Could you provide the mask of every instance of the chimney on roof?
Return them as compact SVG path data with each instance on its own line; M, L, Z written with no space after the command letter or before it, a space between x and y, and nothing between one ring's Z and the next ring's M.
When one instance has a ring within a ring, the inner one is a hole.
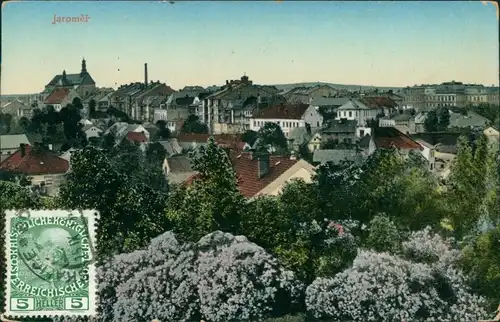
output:
M258 162L258 177L259 179L263 177L269 173L269 154L267 153L263 154L262 154L257 158Z
M20 145L20 149L21 157L24 157L26 154L26 144L21 143Z
M148 74L147 63L145 63L144 66L144 75L145 79L144 83L147 87L148 83Z

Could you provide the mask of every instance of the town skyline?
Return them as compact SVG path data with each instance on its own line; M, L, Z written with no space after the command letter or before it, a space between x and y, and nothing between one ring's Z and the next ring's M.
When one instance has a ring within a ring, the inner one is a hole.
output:
M54 74L79 72L81 59L86 58L88 68L99 86L116 88L124 84L143 81L144 62L149 64L149 80L164 82L175 89L196 85L202 86L223 85L226 79L239 79L244 73L259 84L269 85L319 82L354 86L403 87L419 84L437 84L453 80L468 83L498 86L498 38L497 19L493 5L484 6L479 2L392 3L292 2L203 3L197 2L82 2L69 4L58 2L13 2L3 7L2 14L3 40L2 95L24 94L40 92ZM63 17L88 15L88 22L51 24L55 15ZM19 25L20 20L26 21L30 16L29 23ZM170 36L164 30L176 30Z

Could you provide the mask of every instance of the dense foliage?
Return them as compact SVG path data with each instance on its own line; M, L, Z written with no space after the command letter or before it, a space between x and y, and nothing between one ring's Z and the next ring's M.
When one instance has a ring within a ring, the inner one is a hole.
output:
M71 160L72 168L57 197L39 197L11 181L0 181L1 208L89 208L99 210L101 215L98 231L99 321L129 321L158 319L162 321L243 321L280 318L272 321L312 321L321 317L335 321L424 320L471 320L482 318L500 301L498 296L500 264L496 255L499 245L499 180L498 151L479 134L472 143L468 138L461 138L449 179L443 186L418 155L404 157L395 149L377 151L361 164L346 163L321 165L311 183L295 180L286 185L279 195L246 200L238 190L238 179L226 151L212 140L191 154L193 169L199 173L187 185L169 186L165 181L161 167L165 154L161 144L151 145L144 151L127 141L101 149L89 146L74 153Z

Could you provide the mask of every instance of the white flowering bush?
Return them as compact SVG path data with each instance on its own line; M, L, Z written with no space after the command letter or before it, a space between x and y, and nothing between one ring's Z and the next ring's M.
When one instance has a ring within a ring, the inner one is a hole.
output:
M295 280L294 274L281 268L276 260L262 248L250 242L243 236L234 236L220 232L215 232L202 238L198 243L199 253L197 263L197 285L202 317L210 321L243 321L259 319L267 315L287 313L300 300L302 292L302 285Z
M437 235L432 234L429 229L413 233L403 245L402 257L385 253L364 250L360 251L353 263L352 267L328 279L318 278L306 289L306 304L308 312L316 318L328 318L337 320L366 321L476 321L485 315L484 299L473 294L469 290L465 276L455 267L453 257L456 253L447 242Z
M282 268L277 260L260 247L243 237L217 231L201 238L198 243L180 243L170 231L152 240L146 249L127 254L120 254L98 268L99 314L94 318L73 318L59 317L55 321L64 322L94 321L99 322L147 321L155 319L162 321L199 321L203 319L214 322L223 321L245 321L283 315L294 312L294 308L303 302L304 286L296 280L293 273Z
M406 259L417 262L432 264L446 265L451 265L459 261L460 251L452 248L453 243L453 239L444 239L438 234L432 232L430 227L426 227L424 230L411 233L407 241L403 242L402 247L403 251L403 255Z
M199 302L196 295L195 274L195 268L194 264L195 254L193 251L184 251L176 257L166 260L162 265L155 267L150 267L139 272L125 283L117 287L117 301L114 307L114 321L150 321L156 318L162 321L199 321Z

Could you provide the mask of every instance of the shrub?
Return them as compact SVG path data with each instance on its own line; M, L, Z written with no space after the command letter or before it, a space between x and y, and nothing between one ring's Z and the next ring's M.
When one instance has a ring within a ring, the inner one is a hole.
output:
M135 274L133 278L117 287L117 301L114 307L114 321L150 321L156 318L162 321L199 321L199 303L196 293L194 260L195 256L194 252L190 251L185 251L175 257L165 261L161 266L154 267L150 267Z
M380 215L374 217L370 223L370 231L365 246L376 251L383 252L397 253L401 247L401 240L402 238L396 226L387 216Z
M294 274L281 268L277 261L262 248L250 242L243 236L236 236L218 231L202 237L196 244L191 243L181 244L172 232L167 232L152 240L148 248L128 254L117 255L97 269L99 300L98 308L99 314L96 318L58 317L55 321L97 321L101 322L144 321L155 319L162 321L198 321L202 318L215 322L235 320L242 321L283 315L292 312L303 299L303 285L295 280Z
M371 251L361 251L350 268L332 278L315 280L306 290L306 306L311 315L317 318L332 318L340 320L361 321L421 320L472 321L484 316L484 299L470 293L465 276L454 265L453 255L457 254L440 236L431 234L429 229L412 234L407 242L403 243L403 258L385 253L378 253Z
M247 241L246 237L215 232L204 237L197 243L200 250L197 265L198 269L197 279L198 293L200 300L202 316L211 321L241 321L258 319L268 315L279 315L287 313L291 310L292 305L297 305L302 293L302 285L296 282L292 272L283 270L275 259L262 248Z

